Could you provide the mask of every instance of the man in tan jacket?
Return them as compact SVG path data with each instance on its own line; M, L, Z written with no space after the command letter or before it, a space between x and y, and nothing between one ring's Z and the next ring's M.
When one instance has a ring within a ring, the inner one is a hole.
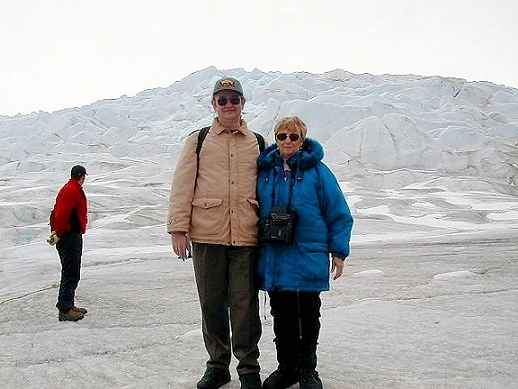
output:
M187 258L192 249L193 263L202 314L202 330L205 344L209 357L205 373L197 385L197 389L215 389L230 381L229 365L232 351L239 362L237 368L242 388L261 389L258 360L259 352L257 344L261 333L255 272L257 249L258 204L256 197L256 182L257 176L256 161L259 154L258 139L248 128L241 115L245 102L242 87L238 80L228 77L216 81L213 92L212 105L217 115L208 132L197 155L198 132L189 135L178 160L171 189L167 227L171 235L173 250L182 259ZM230 340L229 312L232 331L232 348Z

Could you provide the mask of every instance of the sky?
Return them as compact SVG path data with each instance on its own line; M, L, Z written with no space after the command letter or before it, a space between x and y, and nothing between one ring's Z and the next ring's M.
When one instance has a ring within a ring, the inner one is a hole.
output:
M41 110L51 111L88 104L97 100L135 94L146 89L167 86L198 70L211 66L221 69L238 68L286 72L304 71L318 73L340 68L354 73L435 75L464 78L470 81L489 81L518 88L518 24L515 19L518 14L518 0L433 0L363 0L359 1L271 0L237 2L224 0L147 1L115 0L18 0L0 2L0 115L13 115Z

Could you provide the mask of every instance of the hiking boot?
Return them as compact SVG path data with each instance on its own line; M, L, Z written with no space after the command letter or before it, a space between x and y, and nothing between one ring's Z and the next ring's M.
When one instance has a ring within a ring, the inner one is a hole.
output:
M322 381L320 379L317 371L315 370L302 370L300 376L299 381L300 389L323 389Z
M73 309L69 309L69 310L65 312L61 311L59 313L59 321L76 321L80 320L84 318L84 315L80 312L76 311Z
M244 374L239 376L239 377L241 384L241 389L261 389L261 381L259 373L250 373L248 374Z
M216 389L229 382L231 378L228 370L226 369L211 368L207 368L203 376L197 384L197 389Z
M71 309L77 312L79 312L84 315L88 312L86 308L78 307L75 306L72 308Z
M263 389L283 389L288 388L298 382L298 376L297 372L293 370L288 370L279 368L270 374L268 378L267 377L263 384Z

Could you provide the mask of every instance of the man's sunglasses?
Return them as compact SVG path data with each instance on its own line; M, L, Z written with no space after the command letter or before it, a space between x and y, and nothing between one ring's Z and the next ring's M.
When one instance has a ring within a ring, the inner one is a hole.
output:
M300 137L300 135L296 133L289 133L291 134L283 133L279 133L276 135L276 139L280 141L285 141L289 136L289 139L293 142L298 141Z
M226 96L219 96L217 99L217 104L220 106L224 106L229 102L233 105L238 105L241 103L241 99L240 96L235 95L233 96L228 97Z

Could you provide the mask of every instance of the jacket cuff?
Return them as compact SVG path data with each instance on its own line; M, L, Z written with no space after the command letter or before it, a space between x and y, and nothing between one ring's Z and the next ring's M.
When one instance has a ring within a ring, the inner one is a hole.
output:
M331 254L333 257L341 259L343 261L345 261L347 257L346 255L338 253L331 253Z
M181 227L176 225L168 224L167 227L167 231L170 235L171 234L174 232L183 232L188 233L189 231L189 229L184 227Z

